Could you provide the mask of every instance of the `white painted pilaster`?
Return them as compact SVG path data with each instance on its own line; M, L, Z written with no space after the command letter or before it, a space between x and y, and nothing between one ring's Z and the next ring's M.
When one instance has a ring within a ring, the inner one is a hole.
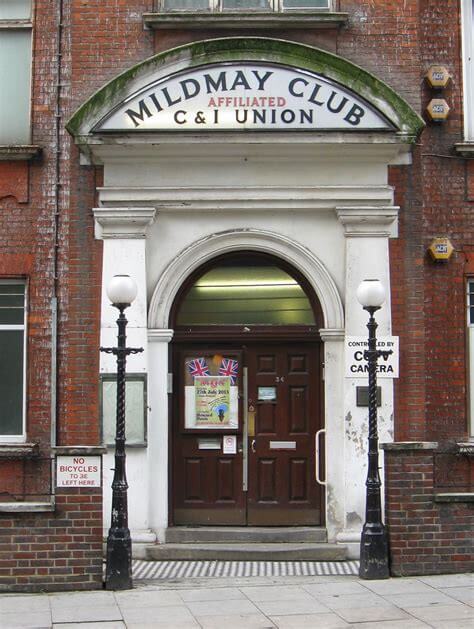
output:
M344 400L343 396L344 342L344 329L320 329L321 338L324 343L324 383L325 446L325 473L326 487L321 489L326 491L326 526L328 534L328 541L335 542L344 522L344 490L345 484L344 467L341 463L340 453L344 452Z
M389 238L396 235L398 208L393 206L383 207L340 207L335 211L343 227L346 240L345 313L346 317L346 335L366 336L368 332L366 326L369 317L356 299L356 290L362 280L376 277L383 283L387 292L386 302L376 316L378 325L377 336L391 335L390 279L389 256ZM343 376L344 390L344 473L345 478L344 507L344 530L338 534L338 541L348 544L353 556L358 556L361 528L365 518L365 492L360 490L365 484L367 464L368 408L356 406L356 386L367 386L368 382L367 378L347 378ZM378 378L378 385L382 387L382 405L378 410L379 441L393 441L393 380ZM381 465L383 468L383 453L381 453Z
M155 209L149 208L117 207L119 208L93 208L96 238L103 239L102 295L101 302L101 345L107 347L117 346L117 324L118 310L111 305L106 293L106 288L111 278L117 274L129 274L137 284L137 298L125 312L128 321L127 330L127 347L142 347L145 351L127 357L126 373L147 373L147 307L146 284L146 233L148 226L154 221ZM148 476L142 473L147 459L147 447L127 447L127 478L130 489L128 493L129 511L129 525L133 539L137 541L149 541L155 537L149 533L147 501L142 498L148 495ZM112 448L104 457L104 526L109 527L111 492L106 489L111 486L114 465ZM116 357L110 354L100 353L100 373L116 373Z
M169 487L168 468L169 433L168 374L168 347L173 335L173 330L167 329L150 329L148 333L149 349L149 386L148 461L149 493L144 496L144 500L149 506L149 517L150 525L160 541L164 541L165 532L168 526L168 491Z

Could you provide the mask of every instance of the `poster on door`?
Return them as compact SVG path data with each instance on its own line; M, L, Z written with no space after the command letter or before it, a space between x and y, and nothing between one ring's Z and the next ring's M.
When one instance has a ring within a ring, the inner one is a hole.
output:
M230 377L202 376L204 377L196 377L194 386L195 390L195 410L196 426L229 426L230 420Z
M185 429L226 430L238 428L238 388L237 383L239 362L233 358L216 355L212 356L190 357L185 360Z

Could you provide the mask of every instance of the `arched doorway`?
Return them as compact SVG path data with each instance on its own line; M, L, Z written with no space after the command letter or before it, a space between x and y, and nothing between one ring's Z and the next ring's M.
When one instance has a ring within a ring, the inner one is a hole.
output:
M170 325L174 330L172 357L174 381L174 399L171 421L172 455L171 518L174 525L322 525L321 492L314 479L315 469L314 437L322 422L321 349L319 333L322 319L320 306L308 283L302 275L283 261L263 253L245 251L216 257L194 272L178 293L171 312Z

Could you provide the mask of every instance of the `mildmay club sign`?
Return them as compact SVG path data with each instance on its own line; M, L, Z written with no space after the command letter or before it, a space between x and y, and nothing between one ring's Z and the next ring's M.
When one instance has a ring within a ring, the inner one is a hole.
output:
M238 62L205 66L157 79L128 97L96 125L94 132L141 131L282 130L339 130L343 131L378 130L388 130L392 127L379 112L361 98L337 83L319 75L288 67L261 63L246 63Z

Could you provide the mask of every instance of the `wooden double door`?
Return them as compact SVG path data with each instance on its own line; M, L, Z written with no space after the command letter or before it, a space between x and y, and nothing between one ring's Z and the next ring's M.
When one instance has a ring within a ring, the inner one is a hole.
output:
M321 487L315 482L315 434L321 427L321 406L320 347L318 343L259 344L232 348L228 346L204 347L193 345L175 347L175 407L172 422L172 517L174 525L321 525Z

